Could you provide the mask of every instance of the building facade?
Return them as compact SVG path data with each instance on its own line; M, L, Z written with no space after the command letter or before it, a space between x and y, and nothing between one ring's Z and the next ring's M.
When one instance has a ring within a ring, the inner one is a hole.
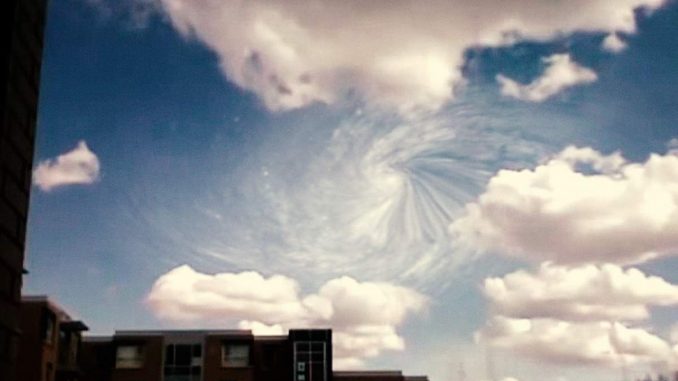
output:
M14 381L20 335L20 291L22 283L26 227L36 126L43 37L46 13L46 0L1 0L0 5L0 229L0 381Z
M211 331L119 331L111 337L91 337L84 340L81 365L84 376L82 381L317 381L427 381L426 377L406 377L400 372L350 372L332 371L332 331L327 329L296 329L283 336L254 336L251 331L241 330Z
M82 332L87 330L87 326L80 321L74 320L59 306L44 296L22 297L21 310L21 328L22 333L18 351L16 371L16 379L23 381L81 381L82 373L79 366L82 337Z

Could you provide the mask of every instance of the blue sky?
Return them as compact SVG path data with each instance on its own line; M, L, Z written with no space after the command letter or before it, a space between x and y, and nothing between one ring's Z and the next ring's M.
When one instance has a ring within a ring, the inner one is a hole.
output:
M677 364L678 233L677 148L678 87L678 7L673 1L593 1L576 4L482 1L474 8L459 2L432 1L424 6L327 2L308 8L296 1L250 5L227 1L211 2L127 0L123 2L64 0L50 3L44 54L35 175L28 232L26 293L48 294L86 321L96 335L126 328L241 326L272 332L301 324L333 327L343 337L335 349L345 367L402 368L409 373L428 373L432 380L455 379L461 362L469 379L570 379L586 374L600 380L619 379L622 370L633 376L670 369ZM493 277L505 290L489 287L485 280ZM560 335L581 338L565 343Z

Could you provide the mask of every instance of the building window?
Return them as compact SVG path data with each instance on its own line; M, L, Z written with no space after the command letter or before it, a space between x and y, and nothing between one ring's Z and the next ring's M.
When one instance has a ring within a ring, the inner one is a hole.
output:
M200 381L202 373L202 344L170 344L165 347L164 372L164 381Z
M53 313L46 309L43 315L43 341L48 344L53 344L54 340L56 321L56 317Z
M50 362L49 361L46 365L45 375L44 379L46 380L44 381L51 381L53 377L52 376L54 367L52 363Z
M327 343L320 341L299 341L294 343L293 350L294 363L296 364L293 381L327 381L329 372L327 364Z
M116 368L121 369L130 369L141 368L143 365L143 351L141 345L118 345L116 352Z
M70 360L75 364L77 364L79 359L79 354L81 338L79 334L72 333L71 335L70 350L69 357L70 355Z
M222 345L222 367L244 367L249 366L249 362L250 346L247 344L226 344L226 343Z

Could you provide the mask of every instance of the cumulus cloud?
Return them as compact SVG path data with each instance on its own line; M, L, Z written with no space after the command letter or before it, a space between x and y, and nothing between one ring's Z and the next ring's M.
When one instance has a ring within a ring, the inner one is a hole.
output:
M244 330L250 330L255 335L260 336L281 335L285 334L284 328L279 324L268 325L257 321L242 320L238 324L238 328Z
M496 347L506 349L540 361L566 365L580 365L584 364L611 367L616 367L640 364L654 364L661 362L668 364L675 364L676 356L669 344L662 339L642 328L631 328L617 322L570 322L554 319L520 319L496 316L490 320L485 328L477 334L477 339Z
M572 61L569 54L555 54L542 60L547 66L542 75L537 78L528 84L521 84L501 74L496 75L496 79L501 87L501 94L505 96L531 102L542 102L568 88L578 85L591 83L597 80L597 76L595 72Z
M617 53L621 52L627 48L627 43L620 37L618 33L611 33L605 37L602 43L602 48L608 52Z
M356 93L371 104L392 106L403 111L418 109L435 109L454 97L454 87L463 83L461 71L464 51L471 46L497 46L510 44L522 39L548 40L575 32L632 33L636 30L634 11L640 8L653 10L663 5L665 0L586 0L554 2L514 0L507 1L485 0L470 2L458 0L429 0L425 5L412 1L350 1L316 2L311 5L301 0L248 2L230 1L160 0L161 7L177 30L204 43L218 55L222 70L230 81L257 94L271 110L283 110L302 107L314 102L333 103L349 94Z
M557 266L547 263L541 265L535 273L520 270L501 277L489 278L485 280L483 291L490 303L492 311L500 315L522 318L528 317L551 318L572 321L591 321L614 320L630 321L647 319L649 315L649 305L666 306L678 304L678 287L656 276L649 276L636 269L624 269L616 265L608 264L600 266L590 265L572 268Z
M270 322L273 316L278 321L292 321L304 314L304 308L299 299L299 286L295 280L282 276L266 278L255 272L245 272L236 274L222 273L214 276L197 272L188 266L182 266L174 269L159 278L155 283L148 297L148 301L159 318L177 321L192 321L211 316L227 316L232 319L255 320Z
M661 155L653 154L643 163L629 163L618 154L603 155L592 149L569 147L560 154L533 169L500 171L490 180L484 193L466 207L465 215L451 225L451 230L460 244L474 247L481 250L495 250L503 254L536 261L551 261L562 264L604 262L628 264L678 253L678 156L671 154Z
M72 150L62 154L53 159L48 159L40 162L33 172L33 182L42 190L47 192L55 188L69 185L82 184L84 185L93 183L99 179L100 164L97 156L90 150L85 141L79 141L76 147Z
M489 302L490 316L485 326L476 333L476 339L492 346L512 351L537 360L564 365L579 365L583 364L611 367L642 365L673 367L677 365L678 353L668 342L645 327L634 327L629 324L649 319L649 306L674 306L678 304L678 287L656 276L649 276L636 269L624 269L616 265L609 264L598 266L589 265L570 268L544 263L535 271L519 270L501 277L487 278L482 291Z
M238 326L244 329L251 329L257 334L279 334L290 328L307 327L331 327L335 330L334 339L334 354L345 365L359 366L365 358L375 357L385 350L402 350L405 346L403 338L396 331L411 314L425 311L428 299L418 292L388 283L360 282L348 277L332 279L320 287L317 292L302 296L297 280L278 275L266 278L255 272L203 274L185 265L176 268L158 278L147 297L147 301L155 315L164 320L180 322L200 322L239 321Z
M670 338L672 342L678 344L678 323L675 323L671 326L670 331Z

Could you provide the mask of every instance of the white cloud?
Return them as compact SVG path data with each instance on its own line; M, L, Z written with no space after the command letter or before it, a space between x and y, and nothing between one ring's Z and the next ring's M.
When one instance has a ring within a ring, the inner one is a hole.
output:
M627 43L620 37L618 33L611 33L605 37L602 43L602 48L607 51L614 53L619 53L627 48Z
M496 347L505 349L541 361L566 365L594 365L608 367L616 367L640 364L675 364L676 356L669 344L655 335L641 328L630 328L620 323L614 322L570 322L553 319L518 319L496 316L490 320L485 328L477 334L477 339Z
M405 346L403 338L396 332L409 315L423 311L427 304L427 298L416 291L386 283L360 282L348 277L336 278L325 283L316 293L301 295L298 283L293 279L278 275L266 278L255 272L207 274L200 273L185 265L176 268L158 278L148 295L147 301L153 312L160 318L167 321L213 323L227 321L237 321L240 328L251 329L258 334L279 334L290 328L321 327L332 327L334 331L334 349L336 357L346 365L360 365L364 359L377 356L384 350L402 350Z
M678 138L672 138L667 144L668 152L675 155L678 155Z
M425 298L420 294L412 290L387 283L367 282L359 282L347 276L331 280L323 285L318 292L317 296L331 303L333 314L322 314L326 320L330 315L334 325L351 327L360 326L378 327L384 325L395 326L403 322L406 316L413 311L420 311L425 305ZM310 302L307 296L306 303Z
M465 215L451 225L451 231L461 245L467 245L482 250L493 250L520 258L561 263L635 263L658 257L678 254L678 156L652 154L645 163L628 163L618 154L605 156L589 148L581 149L569 147L559 155L533 169L500 171L490 180L484 193L474 202L467 205Z
M489 302L490 317L484 327L476 333L476 339L494 347L501 348L543 362L564 365L590 365L606 367L651 366L669 369L678 365L678 352L665 340L646 327L631 327L628 322L649 319L649 306L674 306L678 304L678 287L658 277L646 275L637 269L625 269L613 264L598 266L590 265L572 268L557 266L546 263L533 272L521 270L504 276L486 279L483 291Z
M277 335L283 335L286 333L283 327L279 324L268 325L257 321L242 320L238 324L238 328L244 330L250 330L253 334L258 336Z
M530 83L525 85L519 83L501 74L496 75L496 79L501 86L501 93L502 95L530 102L541 102L573 86L591 83L597 80L597 76L595 72L590 69L581 66L571 60L569 54L555 54L542 60L547 66L542 75L537 78Z
M337 330L333 336L334 348L334 356L341 359L352 359L352 361L378 356L383 350L392 350L399 351L405 349L405 344L403 338L399 336L394 327L389 325L358 325Z
M354 357L348 357L346 358L337 358L333 360L333 368L340 370L346 370L359 369L363 367L364 363L361 359Z
M558 159L563 161L574 167L578 164L584 164L589 165L596 171L606 174L613 174L621 168L626 162L625 160L619 152L615 152L609 155L605 155L589 147L580 148L572 146L568 146L556 156Z
M636 30L634 10L641 8L652 10L664 4L665 0L585 0L553 2L514 0L507 1L485 0L471 2L459 0L429 0L425 5L409 1L350 1L316 2L311 5L302 0L246 2L220 1L160 0L161 7L181 34L194 37L205 44L217 54L223 71L230 81L257 94L271 110L282 110L302 107L315 102L333 103L351 93L356 93L373 105L390 105L402 111L417 109L434 109L453 98L454 87L463 83L461 71L464 50L472 46L495 46L509 44L521 39L548 40L575 32L632 33Z
M88 147L85 141L79 141L76 147L72 150L62 154L53 159L48 159L40 162L33 172L33 182L42 190L46 192L58 187L79 184L91 184L98 180L99 176L100 164L96 155Z
M571 321L592 321L619 320L626 321L647 319L649 315L649 305L666 306L678 304L678 286L670 284L661 278L647 275L636 269L626 269L610 264L599 266L590 265L572 268L551 265L547 263L540 266L536 273L520 270L501 277L489 278L485 280L483 291L489 302L492 312L500 315L521 318L527 317L550 318Z
M245 272L237 274L223 273L214 276L200 273L185 265L176 268L159 278L155 283L148 297L155 314L162 319L192 321L207 317L227 316L232 319L257 320L272 323L276 321L293 321L305 313L298 296L299 291L297 282L292 279L281 276L266 278L255 272Z
M670 331L670 338L672 342L678 344L678 323L675 323L671 326Z

